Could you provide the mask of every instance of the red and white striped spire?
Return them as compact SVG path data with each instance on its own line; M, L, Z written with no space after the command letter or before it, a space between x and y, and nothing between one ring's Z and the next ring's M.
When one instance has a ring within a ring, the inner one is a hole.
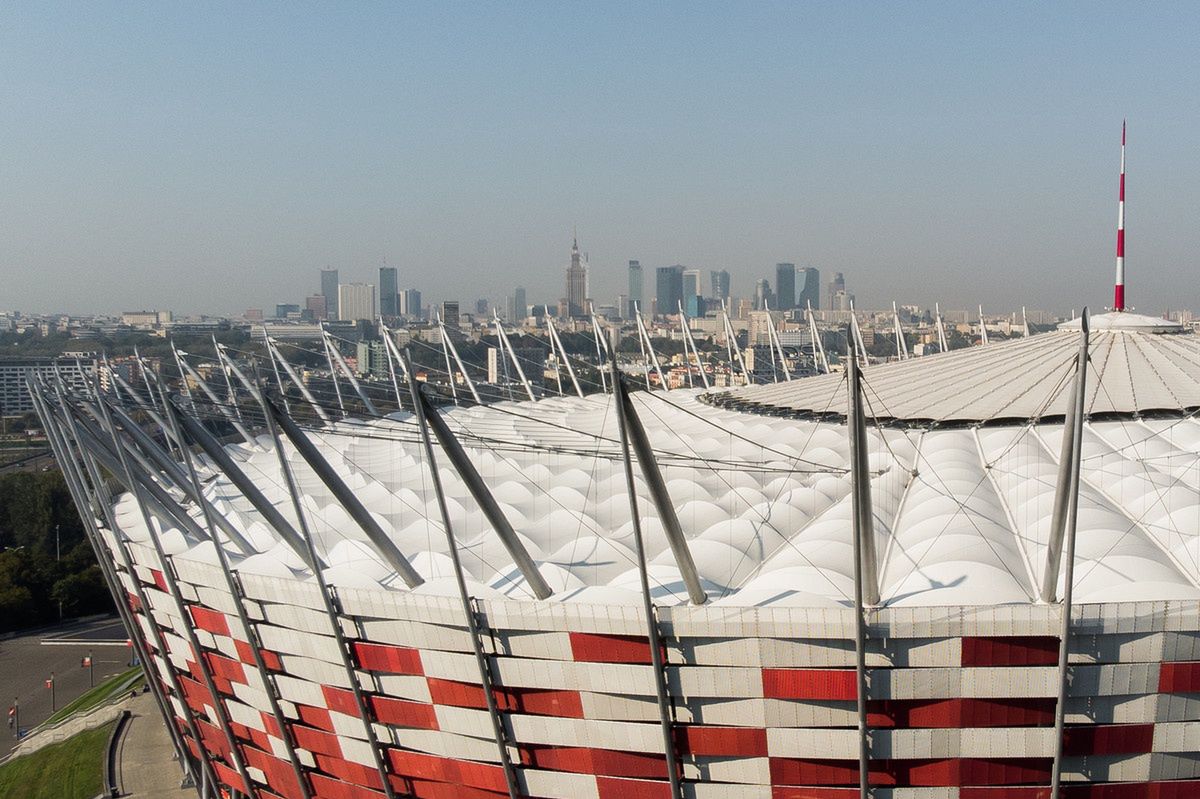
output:
M1125 311L1124 280L1125 273L1124 266L1125 190L1125 159L1126 125L1123 119L1122 131L1118 221L1116 252L1116 275L1113 310L1118 312Z

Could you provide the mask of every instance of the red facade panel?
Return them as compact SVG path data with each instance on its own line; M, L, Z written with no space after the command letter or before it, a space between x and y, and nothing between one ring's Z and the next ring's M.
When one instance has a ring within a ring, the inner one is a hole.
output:
M196 627L216 635L230 636L230 631L224 614L200 605L192 605L188 609Z
M1059 639L1052 636L978 636L962 638L961 666L967 667L1033 666L1056 665L1058 661Z
M768 751L766 729L757 728L717 727L692 725L676 727L676 745L681 753L699 756L722 756L767 757Z
M438 723L433 705L381 696L371 696L368 700L370 708L379 722L395 726L432 730L438 730Z
M879 728L934 728L1025 727L1048 726L1054 723L1055 700L1051 698L1017 699L993 699L956 698L923 700L877 700L868 702L868 726Z
M412 675L424 675L419 649L358 641L352 644L353 653L358 664L364 669L374 671Z
M1200 662L1165 662L1160 664L1159 693L1173 693L1200 692Z
M648 639L640 636L611 635L571 632L569 634L573 660L583 662L625 663L648 664L652 662Z
M855 670L833 669L792 669L762 668L763 694L765 698L831 700L854 700L857 696L857 676Z
M1064 753L1068 755L1137 754L1152 752L1154 733L1154 724L1126 724L1124 725L1090 725L1069 727L1064 732Z
M579 747L559 747L535 745L519 745L522 764L531 768L620 777L667 779L667 763L664 755Z

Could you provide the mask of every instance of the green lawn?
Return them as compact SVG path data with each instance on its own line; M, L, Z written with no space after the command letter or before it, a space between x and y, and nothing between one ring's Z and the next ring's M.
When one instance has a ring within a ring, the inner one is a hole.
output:
M101 727L81 733L67 740L14 760L0 767L0 799L92 799L103 791L103 764L108 740L115 721Z
M139 685L143 682L134 678L142 673L140 666L128 670L101 683L60 709L50 717L45 724L54 724L73 714L84 711L101 704L118 694L127 692L135 685Z

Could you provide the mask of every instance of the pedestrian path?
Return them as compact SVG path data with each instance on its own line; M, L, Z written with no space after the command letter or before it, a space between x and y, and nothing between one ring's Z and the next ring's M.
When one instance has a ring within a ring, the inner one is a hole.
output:
M197 799L197 790L179 788L183 772L176 758L169 731L151 693L144 693L131 700L128 706L131 716L118 743L116 781L122 797L132 797L136 799Z

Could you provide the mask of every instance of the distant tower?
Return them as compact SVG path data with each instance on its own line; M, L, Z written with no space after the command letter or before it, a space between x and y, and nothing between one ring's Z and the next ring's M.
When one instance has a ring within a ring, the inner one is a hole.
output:
M770 306L775 306L774 296L771 290L769 279L759 279L755 285L754 303L753 305L755 310L765 310Z
M799 287L794 308L805 309L810 303L813 308L820 308L821 291L820 276L819 270L813 267L800 267L797 271Z
M398 293L397 270L393 267L380 267L379 272L379 308L381 316L389 318L397 316L399 312L398 307Z
M678 313L678 308L683 299L683 278L684 268L681 264L668 267L657 267L656 272L656 279L655 312L659 315L673 315ZM643 313L647 311L646 307L642 309Z
M321 293L325 298L326 303L325 314L325 319L339 319L338 297L339 273L337 269L326 268L321 270L320 276L321 280Z
M724 270L715 270L711 272L711 297L719 301L724 300L728 300L730 295L730 275L728 271Z
M626 306L618 310L626 318L632 318L634 314L634 305L644 308L644 272L639 260L629 260L628 265L628 293Z
M829 294L828 302L826 307L830 310L844 310L840 306L843 304L842 299L846 292L846 288L843 273L837 271L830 282L828 290Z
M567 315L571 317L579 317L585 315L586 310L587 286L587 269L581 258L576 235L573 239L571 254L571 263L567 270L566 281L566 293Z
M796 269L793 263L777 263L776 268L776 279L775 292L778 310L786 310L794 308L796 303Z
M1126 125L1123 120L1122 131L1119 193L1118 216L1118 225L1116 249L1116 277L1114 293L1114 311L1121 312L1125 310L1124 273L1124 242L1125 212L1124 208L1125 196L1125 159Z
M354 283L340 285L338 295L339 319L354 321L363 320L374 320L377 312L376 295L376 288L373 284Z
M524 287L516 287L514 291L513 300L513 312L509 321L514 322L522 321L529 315L526 290Z

